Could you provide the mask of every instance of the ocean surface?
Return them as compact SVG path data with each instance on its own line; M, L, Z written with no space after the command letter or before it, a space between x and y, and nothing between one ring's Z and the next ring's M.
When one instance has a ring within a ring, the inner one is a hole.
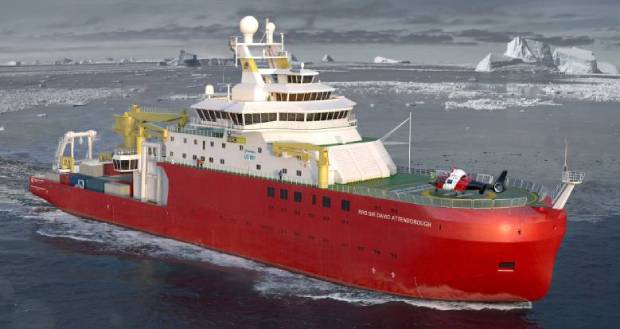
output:
M507 168L510 176L539 181L552 188L560 182L565 139L569 144L569 167L587 173L585 183L577 188L568 204L569 224L557 258L552 286L545 299L532 303L465 303L406 299L336 285L202 248L64 214L27 192L27 177L50 169L58 138L68 130L97 129L99 136L95 150L106 150L121 142L112 132L113 114L121 114L133 103L155 107L180 109L200 100L206 83L212 83L221 93L240 76L234 68L211 67L195 68L158 67L146 64L0 68L0 328L565 328L617 328L620 324L620 81L617 77L579 77L502 73L482 74L460 67L402 65L392 66L343 63L318 66L321 78L358 103L356 113L362 135L380 137L413 113L413 163L415 167L435 168L462 167L467 170L495 174ZM407 147L402 145L388 146L397 163L407 162ZM407 141L406 129L393 135L390 141Z

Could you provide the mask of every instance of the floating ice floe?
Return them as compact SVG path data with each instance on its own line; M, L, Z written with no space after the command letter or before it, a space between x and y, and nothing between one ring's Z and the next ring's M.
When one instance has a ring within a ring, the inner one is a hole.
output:
M0 132L5 130L4 126L0 126Z
M327 54L326 54L322 57L321 62L325 63L329 63L334 62L334 60L331 55Z
M602 102L620 102L620 79L598 78L580 78L563 80L559 83L552 84L546 83L517 83L495 84L472 82L437 82L433 83L388 81L328 82L330 86L340 89L346 94L377 95L388 95L392 94L416 96L426 101L430 98L440 101L450 100L455 102L446 105L452 108L468 100L491 99L497 99L505 102L507 107L526 107L542 105L559 105L544 102L551 100L555 103L566 99ZM479 108L496 108L504 106L499 103L487 103L480 101L476 103L470 103L460 107ZM516 99L520 101L507 101L507 99Z
M495 99L484 98L480 99L475 99L462 102L448 101L444 104L446 110L463 109L468 109L489 111L498 110L504 110L511 107L523 107L546 106L557 106L562 105L556 103L551 100L543 100L536 98L533 99L529 98L515 98Z
M36 115L37 117L42 118L47 117L47 114L45 113L40 113Z
M126 97L133 93L141 92L141 89L135 88L128 89L116 88L92 88L70 89L39 89L29 88L31 89L5 90L0 90L0 113L23 110L39 106L60 105L83 106L94 100L107 98L111 97L122 98Z
M181 94L176 94L168 97L167 96L168 100L174 101L189 100L196 99L200 99L204 97L204 95L200 94L195 95Z
M558 98L571 99L583 101L606 102L620 102L620 79L590 78L577 78L565 81L568 83L556 84L549 84L541 85L540 90L546 95L553 98Z
M411 63L408 61L392 59L380 56L378 56L373 59L374 63L379 64L406 64Z

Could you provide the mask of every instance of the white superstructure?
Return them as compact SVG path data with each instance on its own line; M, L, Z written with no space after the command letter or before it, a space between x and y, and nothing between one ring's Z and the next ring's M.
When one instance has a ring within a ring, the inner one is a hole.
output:
M242 70L241 82L233 87L225 97L213 97L212 88L206 88L206 99L192 106L198 116L182 129L170 128L170 137L165 143L165 155L168 161L230 168L238 171L320 185L319 154L323 149L328 153L327 180L329 184L344 183L387 177L396 173L396 167L381 141L363 139L358 132L354 112L355 102L341 96L336 96L334 88L321 83L318 72L304 68L303 64L297 68L291 67L281 34L279 43L274 40L275 23L267 21L264 36L257 42L254 36L260 26L255 18L249 16L241 19L240 28L244 38L232 38L230 45ZM275 153L274 146L282 147Z

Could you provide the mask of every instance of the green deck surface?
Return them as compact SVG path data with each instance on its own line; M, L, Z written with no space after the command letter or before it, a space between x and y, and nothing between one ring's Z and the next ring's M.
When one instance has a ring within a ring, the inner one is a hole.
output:
M340 187L349 187L355 190L355 188L369 188L375 190L389 192L397 192L434 198L458 200L481 200L523 198L527 196L527 205L534 205L538 203L538 195L525 189L512 187L507 187L505 191L501 193L496 193L492 191L488 191L483 194L479 194L478 191L469 191L466 193L457 195L452 192L435 191L435 187L428 183L434 180L428 176L403 173L398 173L390 177L350 183L346 184L336 184Z

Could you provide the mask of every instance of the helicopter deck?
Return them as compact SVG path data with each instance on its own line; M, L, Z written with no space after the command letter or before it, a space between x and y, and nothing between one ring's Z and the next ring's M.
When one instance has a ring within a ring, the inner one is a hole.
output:
M496 193L492 191L486 191L483 195L476 191L470 191L463 193L437 191L430 183L434 178L426 174L406 173L400 172L389 177L351 183L331 185L329 189L340 190L346 192L381 197L425 205L456 208L501 208L516 207L528 205L533 206L542 204L540 194L525 187L509 186L503 193Z

